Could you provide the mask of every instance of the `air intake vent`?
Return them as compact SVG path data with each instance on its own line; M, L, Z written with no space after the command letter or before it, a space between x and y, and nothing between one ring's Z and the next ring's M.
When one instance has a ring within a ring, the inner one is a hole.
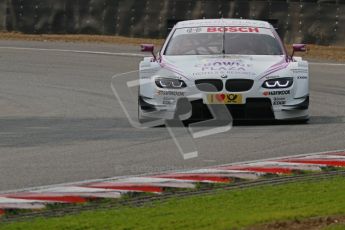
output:
M209 92L218 92L222 90L223 88L223 84L222 80L214 79L200 79L195 81L196 86L200 91Z
M226 90L230 92L238 92L247 91L251 89L254 83L254 81L249 79L229 79L231 80L227 80L226 85Z

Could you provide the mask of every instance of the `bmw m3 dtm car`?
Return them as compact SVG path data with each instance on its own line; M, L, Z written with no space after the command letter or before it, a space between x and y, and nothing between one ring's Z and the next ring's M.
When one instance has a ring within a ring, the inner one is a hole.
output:
M138 113L139 119L152 118L173 119L177 110L179 98L188 98L192 106L192 118L199 118L204 119L210 117L209 106L226 106L234 119L248 119L307 120L309 116L308 112L309 102L309 75L308 62L299 57L290 56L272 25L265 21L234 19L204 19L178 22L173 28L157 56L153 53L154 45L146 44L142 45L142 51L152 52L153 57L146 57L140 63L140 86L138 98ZM293 52L306 50L305 44L293 44Z

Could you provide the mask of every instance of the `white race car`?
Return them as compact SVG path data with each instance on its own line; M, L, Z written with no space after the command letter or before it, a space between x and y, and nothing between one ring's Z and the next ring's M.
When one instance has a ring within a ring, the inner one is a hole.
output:
M145 57L140 64L140 85L138 99L138 113L140 121L153 118L166 119L175 119L179 99L186 97L191 104L192 112L187 118L203 119L212 118L209 108L210 105L214 106L221 105L227 108L234 119L247 119L251 120L264 119L291 120L308 120L309 94L309 75L308 62L299 57L289 56L282 42L272 25L265 21L234 19L205 19L201 20L192 20L179 22L175 25L157 56L153 54L154 45L146 44L141 45L142 51L151 52L154 57ZM306 51L305 44L293 44L293 51Z

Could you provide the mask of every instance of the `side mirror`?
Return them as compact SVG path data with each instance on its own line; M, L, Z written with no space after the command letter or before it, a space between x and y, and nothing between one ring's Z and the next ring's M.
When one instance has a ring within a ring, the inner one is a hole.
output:
M150 52L152 55L154 59L155 61L156 59L156 55L154 53L154 45L152 44L141 44L141 51L144 52Z
M305 52L306 50L306 44L293 44L293 51L291 57L292 59L293 57L295 52Z

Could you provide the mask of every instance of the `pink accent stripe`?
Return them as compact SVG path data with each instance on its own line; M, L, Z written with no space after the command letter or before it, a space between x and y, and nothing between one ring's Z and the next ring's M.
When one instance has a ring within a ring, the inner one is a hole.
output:
M161 64L161 67L167 69L180 75L186 78L187 80L188 78L184 73L177 69L169 66L166 64Z
M315 164L331 166L344 167L345 167L345 161L336 160L322 159L289 159L285 160L280 160L283 162L299 163L308 164Z
M284 57L282 60L268 68L270 69L274 68L284 63L286 63L286 61Z
M198 182L207 181L221 183L228 183L232 181L230 178L224 176L224 177L219 176L212 174L186 174L180 173L182 174L176 174L160 175L155 177L163 178L167 178L179 180L198 181Z
M160 65L163 68L167 68L165 69L171 70L171 71L179 74L187 79L189 78L182 72L181 71L178 67L174 65L167 62L166 61L163 57L162 57Z
M163 189L160 187L148 185L134 184L114 183L109 182L105 182L103 183L96 183L94 184L84 185L84 187L95 188L109 189L116 190L120 190L138 192L144 192L159 193L163 192Z
M44 201L55 202L74 203L84 203L88 201L84 198L76 196L67 196L59 195L53 194L55 195L50 194L28 193L22 194L6 195L7 198L11 198L29 200L35 200Z
M178 69L178 67L177 66L170 63L166 61L164 57L162 57L161 62L162 65L167 65L171 67L171 68Z
M266 73L270 72L274 72L281 69L287 67L285 66L289 65L289 63L283 63L273 68L268 69L266 72Z
M270 69L264 72L262 77L259 79L261 79L267 76L268 75L280 70L285 69L289 64L290 63L285 63L280 66L273 68L275 69Z
M226 167L226 165L223 169L247 171L262 173L280 174L292 174L293 172L293 170L289 168L279 167L262 167L244 166L234 166Z

